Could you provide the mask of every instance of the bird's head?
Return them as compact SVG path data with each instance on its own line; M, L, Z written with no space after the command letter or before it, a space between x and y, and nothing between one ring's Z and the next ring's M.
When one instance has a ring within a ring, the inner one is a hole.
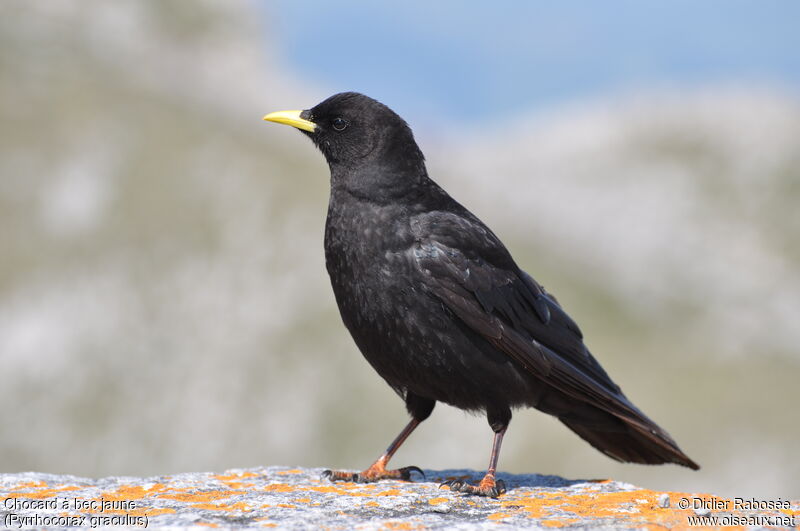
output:
M412 132L404 120L388 107L373 99L359 93L347 92L333 95L311 109L273 112L265 116L264 120L290 125L297 128L310 137L324 155L330 167L333 181L353 180L352 185L399 185L398 180L412 180L425 175L424 158L414 139Z

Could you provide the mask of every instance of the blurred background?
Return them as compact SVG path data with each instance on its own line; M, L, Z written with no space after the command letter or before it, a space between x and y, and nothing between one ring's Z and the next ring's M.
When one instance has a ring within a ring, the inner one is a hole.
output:
M309 107L338 90L360 90L388 104L410 122L428 159L430 174L499 233L522 266L553 292L581 326L591 349L630 398L670 433L703 470L617 464L594 450L556 421L531 409L517 412L503 448L500 469L584 478L613 478L651 488L800 499L800 419L800 213L800 4L788 1L746 2L502 2L489 11L477 3L409 1L393 8L369 2L129 0L5 1L0 8L0 472L40 471L91 476L159 474L269 465L363 468L377 456L408 420L401 402L366 364L341 324L324 267L322 244L329 174L322 156L297 131L261 122L266 111ZM485 420L441 405L394 459L396 465L485 468L492 438Z

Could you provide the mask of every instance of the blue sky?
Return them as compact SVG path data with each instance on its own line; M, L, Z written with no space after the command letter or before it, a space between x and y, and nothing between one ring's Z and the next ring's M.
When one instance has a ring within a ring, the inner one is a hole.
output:
M409 1L395 4L349 0L328 3L303 0L274 0L264 4L270 36L283 58L303 79L331 92L358 90L386 102L404 115L477 123L560 104L655 87L681 88L712 84L771 85L800 91L800 2L792 0L773 1L705 0L579 2L575 1L501 1L492 3L443 0L425 2Z

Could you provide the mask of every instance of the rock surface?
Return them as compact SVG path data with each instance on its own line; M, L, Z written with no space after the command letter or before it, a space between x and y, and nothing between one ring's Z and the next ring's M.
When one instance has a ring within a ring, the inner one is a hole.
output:
M319 477L323 469L273 467L227 471L221 474L193 473L146 478L118 477L95 479L37 473L0 474L0 515L4 528L123 526L134 527L186 527L190 526L307 528L323 526L328 529L414 529L431 528L484 529L507 523L516 527L598 527L620 529L659 526L670 527L737 525L747 527L795 528L800 522L800 501L767 500L778 508L755 510L735 507L735 501L704 494L657 492L610 480L568 480L555 476L499 474L510 490L496 500L470 497L437 487L442 481L457 477L481 478L480 472L465 470L425 471L427 479L413 483L389 481L370 484L332 483Z

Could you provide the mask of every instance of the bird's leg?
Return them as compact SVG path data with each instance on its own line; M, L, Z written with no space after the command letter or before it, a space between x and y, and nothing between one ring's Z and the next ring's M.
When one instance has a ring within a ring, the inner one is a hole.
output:
M488 469L484 477L477 486L468 483L462 480L453 480L444 482L441 486L447 485L451 490L469 494L494 498L504 493L506 489L504 481L495 479L497 464L502 440L507 428L503 428L502 430L495 433L494 438L493 446Z
M504 411L492 412L489 413L489 420L493 430L495 431L490 459L489 466L485 475L478 485L472 485L462 480L452 480L442 483L439 487L447 485L451 490L473 495L495 498L507 491L503 480L496 480L495 477L499 455L503 438L511 418L511 413L509 409Z
M374 482L383 479L399 479L409 481L412 472L416 471L424 477L423 471L416 466L412 466L391 470L387 470L386 465L394 454L414 430L422 421L414 418L408 424L394 440L380 457L368 468L361 472L354 472L325 470L322 475L328 478L332 481L350 481L360 483Z

